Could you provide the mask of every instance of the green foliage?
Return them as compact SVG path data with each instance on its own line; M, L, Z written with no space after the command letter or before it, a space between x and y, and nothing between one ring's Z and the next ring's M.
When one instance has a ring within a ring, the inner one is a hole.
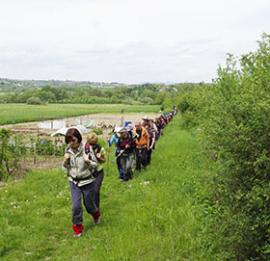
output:
M49 155L62 156L64 153L66 145L63 143L59 143L55 140L48 139L44 138L38 138L35 142L35 151L37 155Z
M13 137L10 131L6 129L0 129L0 180L3 180L9 177L10 175L15 174L18 169L19 165L18 164L20 158L26 153L24 145L23 147L19 138Z
M170 85L149 84L137 85L124 85L109 87L95 87L90 84L87 86L83 85L81 86L77 84L74 86L66 85L60 86L58 85L54 86L52 82L52 86L34 87L29 86L24 88L8 87L4 87L0 85L0 93L2 102L7 103L27 103L27 100L38 99L44 103L59 103L94 104L161 104L171 102L167 99L174 99L175 95L184 91L195 88L205 84L192 84L186 83Z
M270 187L269 183L270 177L270 100L270 35L264 35L259 44L259 49L255 52L244 55L238 60L230 54L225 67L218 70L218 77L209 103L204 111L207 117L202 125L209 149L217 152L220 164L220 168L214 180L213 195L213 201L218 210L213 219L221 225L219 230L215 225L213 234L218 234L221 239L216 241L216 250L232 259L243 260L270 260Z
M187 92L182 94L180 97L178 104L178 108L180 112L181 112L183 116L182 121L182 127L190 129L195 127L201 125L207 117L207 111L206 109L211 99L212 91L213 88L212 85L205 85L202 87L200 87Z
M32 105L39 105L43 104L42 100L38 97L32 97L28 98L26 103Z
M98 135L102 135L103 133L102 129L100 128L95 128L91 130L93 131L92 132L96 133Z

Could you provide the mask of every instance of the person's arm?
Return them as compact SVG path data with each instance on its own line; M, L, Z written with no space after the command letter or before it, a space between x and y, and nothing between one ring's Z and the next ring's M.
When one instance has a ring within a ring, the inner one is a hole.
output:
M89 155L85 153L87 152L83 151L83 158L86 163L90 163Z
M156 136L155 132L153 132L152 142L150 146L150 149L152 149L154 145Z
M149 145L150 142L149 135L147 131L145 131L144 134L145 138L147 141L147 149L149 149L150 143Z
M70 154L69 153L65 153L64 156L63 166L65 169L69 169L70 165Z
M108 141L109 147L111 147L114 143L115 145L117 141L116 136L114 133Z
M100 149L100 152L96 154L96 156L99 161L99 162L104 163L106 161L105 150L103 147Z

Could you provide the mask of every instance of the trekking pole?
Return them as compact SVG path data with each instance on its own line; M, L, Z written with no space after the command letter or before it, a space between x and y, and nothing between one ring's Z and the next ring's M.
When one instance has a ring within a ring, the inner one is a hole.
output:
M110 147L108 147L107 152L107 160L106 158L107 161L106 166L107 164L107 168L106 168L109 173L109 168L110 154Z
M124 153L125 149L123 150L121 150L119 154L111 161L114 162Z

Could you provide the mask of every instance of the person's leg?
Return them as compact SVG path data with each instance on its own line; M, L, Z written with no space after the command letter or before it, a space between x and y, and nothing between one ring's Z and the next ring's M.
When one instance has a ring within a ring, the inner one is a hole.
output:
M139 170L140 172L141 168L142 159L141 155L142 157L141 149L136 148L136 170Z
M147 150L147 164L148 166L151 162L151 159L152 149L148 149L150 150Z
M123 180L126 181L128 180L127 173L127 158L129 157L122 155L121 154L120 159L121 166L123 173Z
M102 184L103 179L104 177L104 173L102 169L101 171L99 171L97 176L96 179L96 192L95 201L97 208L100 208L100 191Z
M123 169L121 163L120 157L118 157L117 160L116 160L119 173L119 178L122 179L124 178Z
M81 187L81 188L83 195L83 202L86 209L89 214L92 214L96 212L97 211L97 207L95 203L96 184L95 181L94 181L90 183Z
M84 205L88 213L91 214L94 220L95 224L98 224L100 219L100 212L95 202L96 190L96 182L94 181L92 182L82 187L81 187L83 194L83 199Z
M142 165L144 169L147 165L147 148L142 149L142 153L141 151L142 157L141 155L142 159Z
M132 153L129 153L127 157L126 158L126 174L127 180L132 179L132 165L133 157Z
M81 236L82 233L84 228L82 222L83 221L82 219L83 213L81 203L81 197L82 193L80 189L72 182L70 182L70 186L72 202L72 227L74 234L75 237L77 237Z
M121 165L120 158L121 156L116 159L117 166L119 173L119 178L122 179L123 179L124 175L123 174L123 170ZM115 156L117 157L118 153L116 152Z
M82 221L83 212L81 202L81 197L82 193L79 187L77 187L74 183L70 181L70 186L72 202L72 223L76 225L82 224L83 219Z
M132 156L131 169L131 173L133 177L134 172L135 174L136 168L136 151L134 148L134 151L132 152Z

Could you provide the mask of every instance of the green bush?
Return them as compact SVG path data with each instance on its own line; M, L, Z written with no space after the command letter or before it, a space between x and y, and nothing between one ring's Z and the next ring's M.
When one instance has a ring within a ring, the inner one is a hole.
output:
M50 155L61 156L64 154L66 146L64 143L59 144L55 141L49 139L43 138L38 138L36 141L35 145L36 147L36 153L39 155Z
M13 137L11 131L10 131L6 129L0 129L0 180L4 180L8 178L9 176L14 174L18 171L19 167L19 163L18 165L20 159L26 152L25 146L22 144L21 139L17 137Z
M206 112L206 108L208 105L212 91L213 86L204 85L202 88L198 87L197 89L193 89L181 95L179 99L178 106L179 111L182 113L182 127L187 128L192 128L201 125L205 118L207 118Z
M102 135L103 133L102 129L100 128L95 128L91 130L93 131L92 132L96 133L98 135Z
M27 104L32 105L39 105L43 104L43 103L39 97L29 97L31 98L27 99Z
M219 214L215 216L215 221L219 226L214 226L213 234L224 234L220 241L216 242L218 250L223 252L233 260L270 260L270 254L270 164L270 36L265 34L259 44L258 51L243 56L238 60L231 55L228 56L225 68L219 68L215 87L212 92L211 105L203 112L207 113L203 126L210 149L217 151L221 168L215 178L213 186L213 198Z

